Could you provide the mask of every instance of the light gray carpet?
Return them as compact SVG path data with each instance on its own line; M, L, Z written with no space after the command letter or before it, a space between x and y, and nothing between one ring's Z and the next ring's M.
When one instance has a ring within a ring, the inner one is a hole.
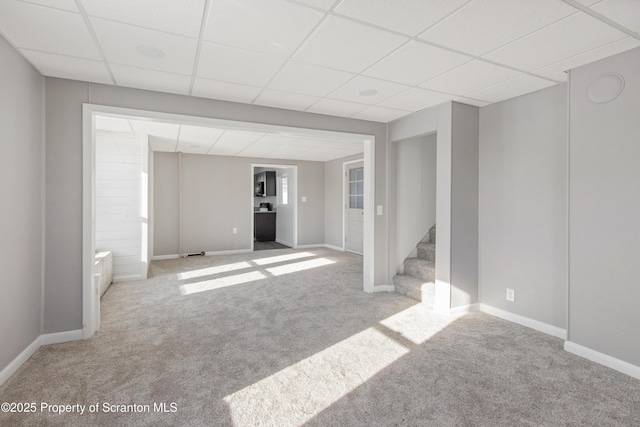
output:
M640 426L640 381L562 351L562 340L480 313L454 319L434 314L412 300L396 294L365 294L361 289L362 260L360 256L324 249L301 251L281 250L258 253L153 262L151 271L154 277L146 281L112 285L102 300L102 330L89 340L42 347L21 369L0 388L0 401L100 405L101 413L56 415L43 413L17 415L0 413L1 426L34 425L138 425L389 426L400 425L423 426ZM150 405L151 413L103 413L103 403ZM176 403L177 413L153 412L153 403Z
M279 249L289 249L291 248L287 246L274 241L268 242L260 242L256 241L255 243L254 241L254 251L268 250Z

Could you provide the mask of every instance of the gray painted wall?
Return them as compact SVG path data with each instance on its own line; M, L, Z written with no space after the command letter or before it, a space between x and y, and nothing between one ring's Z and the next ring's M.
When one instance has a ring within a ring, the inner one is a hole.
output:
M379 123L214 100L67 80L46 77L46 124L47 158L46 216L47 234L45 279L46 283L45 314L45 332L60 332L82 328L82 252L82 104L86 102L94 104L241 121L373 135L376 139L376 162L375 203L387 207L386 175L386 125ZM387 239L386 216L375 216L374 281L376 285L388 284ZM311 181L317 173L300 173L300 184L310 182L306 191L309 202L324 195L323 182ZM313 203L308 203L299 209L306 219L299 224L301 229L317 221L324 213L313 210ZM299 239L299 244L311 244L324 237L323 228L318 236L310 235ZM156 165L155 174L160 168Z
M343 171L343 163L347 161L361 159L364 157L362 153L357 155L349 156L331 161L325 163L325 202L324 223L325 231L324 240L325 244L341 248L343 247L343 225L344 205L343 194L344 190Z
M452 102L452 137L451 200L451 307L463 306L478 303L478 196L479 108L468 105Z
M640 169L640 49L635 49L572 71L570 75L570 118L570 258L569 340L576 343L640 367L640 341L638 337L640 289ZM609 103L594 103L586 97L592 82L605 73L617 73L625 79L624 91Z
M2 275L2 297L0 303L0 370L4 368L41 334L41 328L43 217L42 194L43 164L42 159L43 137L43 78L0 36L0 124L3 152L0 158L0 197L3 201L2 218L0 223L0 268Z
M501 309L562 328L566 327L567 252L566 201L566 124L566 85L560 85L482 108L480 112L479 197L479 282L480 302ZM505 291L507 287L515 289L515 302L505 301Z
M182 251L189 253L250 249L252 240L251 219L254 209L251 195L253 190L252 163L266 163L298 165L300 195L307 195L307 203L299 203L299 226L298 237L300 245L324 243L324 162L270 160L240 157L182 154ZM154 256L178 254L178 188L178 153L156 152L154 156L154 198L156 207L154 218ZM237 234L233 234L233 228L237 228Z

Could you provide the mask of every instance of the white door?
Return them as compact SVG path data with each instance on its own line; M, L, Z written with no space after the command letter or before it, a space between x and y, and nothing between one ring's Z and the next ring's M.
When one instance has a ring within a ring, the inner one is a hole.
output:
M346 164L345 185L345 250L363 255L363 245L364 193L364 171L363 162Z

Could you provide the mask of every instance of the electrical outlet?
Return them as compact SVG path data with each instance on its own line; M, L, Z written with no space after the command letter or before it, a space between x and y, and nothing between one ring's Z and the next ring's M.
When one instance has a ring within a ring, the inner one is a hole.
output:
M237 228L234 227L232 230L233 234L237 234Z
M510 288L506 288L506 300L512 302L516 301L515 300L515 290Z

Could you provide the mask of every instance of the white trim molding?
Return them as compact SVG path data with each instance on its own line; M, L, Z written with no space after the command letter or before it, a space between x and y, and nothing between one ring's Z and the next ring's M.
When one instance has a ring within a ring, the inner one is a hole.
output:
M177 259L181 257L177 254L170 254L168 255L155 255L151 257L151 261L160 260Z
M475 303L477 304L473 304L462 306L456 307L449 309L447 314L454 317L460 316L474 312L476 312L480 311L480 304Z
M393 285L378 285L374 286L372 291L373 293L382 292L395 292L395 286Z
M640 380L640 367L594 350L575 343L570 341L564 341L564 350L568 352L618 371Z
M29 345L13 360L3 369L0 372L0 386L7 380L29 359L39 348L41 344L41 337L39 336Z
M479 308L480 311L527 327L565 340L567 339L567 333L566 329L558 327L530 318L493 307L486 304L480 303Z
M80 330L74 330L55 333L48 334L44 334L40 336L41 340L41 345L46 345L55 344L73 341L78 341L83 339L83 330L79 329Z

